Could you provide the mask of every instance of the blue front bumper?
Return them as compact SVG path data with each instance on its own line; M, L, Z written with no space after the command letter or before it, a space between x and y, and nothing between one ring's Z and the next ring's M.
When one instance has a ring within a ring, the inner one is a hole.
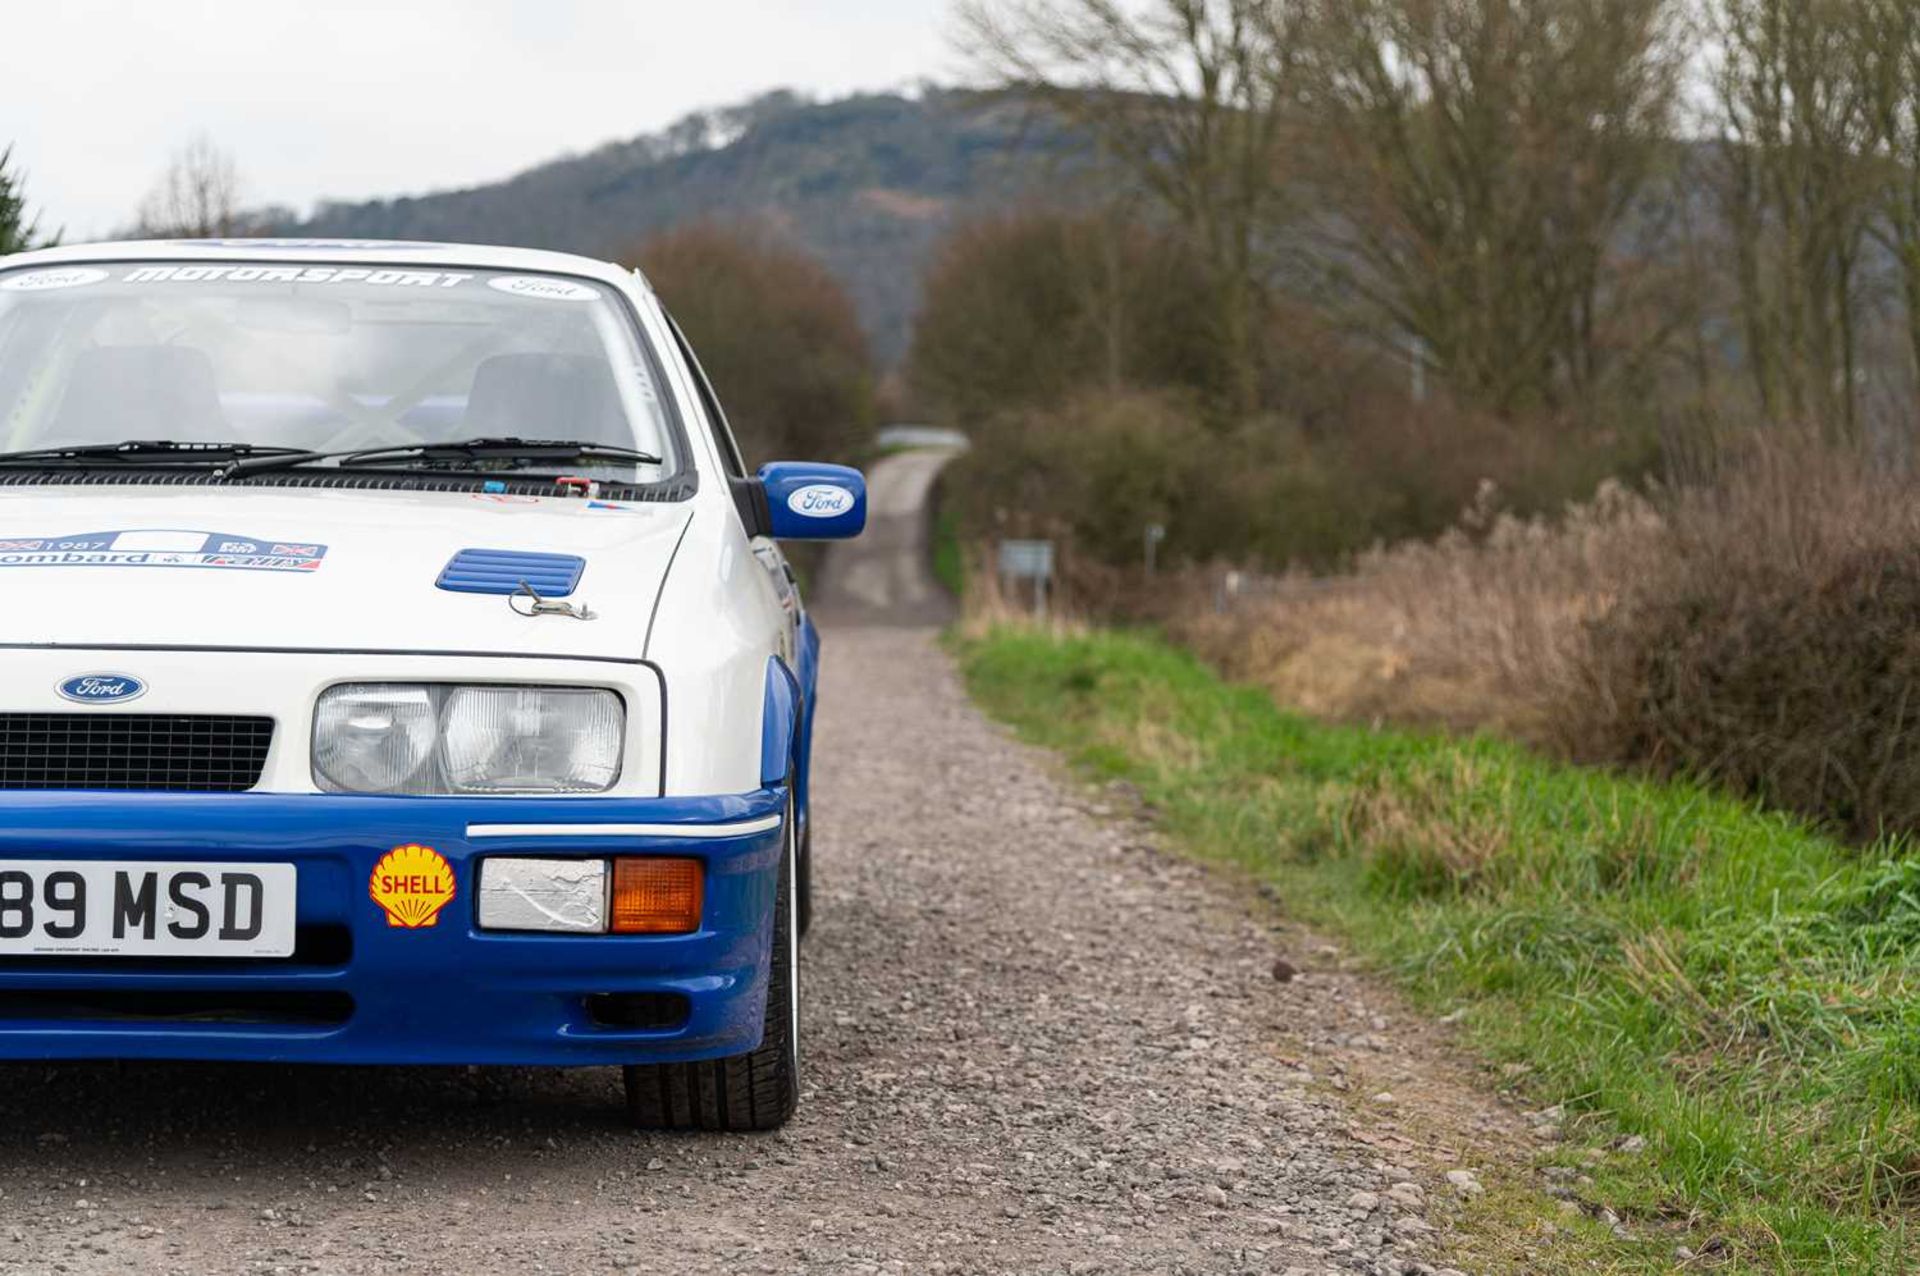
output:
M760 1040L786 792L772 787L739 796L677 799L488 799L247 794L212 796L20 792L0 796L0 858L294 863L297 869L298 948L292 958L255 960L0 956L0 1059L160 1058L403 1064L614 1064L715 1058L751 1050ZM707 867L702 929L672 937L482 933L476 926L476 864L488 854L604 856L653 853L698 857ZM457 894L430 928L392 927L367 891L372 866L391 848L410 842L435 847L454 869ZM650 994L637 1004L679 1008L677 1025L624 1027L589 1009L610 994ZM552 825L687 825L691 835L661 830L552 836ZM471 838L469 825L543 826L539 832Z

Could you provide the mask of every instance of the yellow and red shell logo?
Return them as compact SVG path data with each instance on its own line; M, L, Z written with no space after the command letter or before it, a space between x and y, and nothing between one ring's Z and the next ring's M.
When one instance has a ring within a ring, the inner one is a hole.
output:
M449 863L434 848L416 844L395 846L375 864L370 878L369 895L385 912L390 926L412 928L430 927L436 924L438 914L456 895L455 877Z

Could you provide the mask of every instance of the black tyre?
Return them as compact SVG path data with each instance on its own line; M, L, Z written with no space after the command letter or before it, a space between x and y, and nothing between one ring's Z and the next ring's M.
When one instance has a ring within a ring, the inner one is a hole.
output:
M642 1129L692 1129L732 1132L768 1131L782 1126L796 1109L799 1091L798 1044L798 891L794 888L800 852L791 802L785 823L786 837L773 918L773 942L762 1043L749 1053L703 1062L626 1066L623 1071L630 1124Z
M797 855L797 922L799 935L803 938L809 933L812 922L813 910L811 883L811 840L812 822L810 813L805 823Z

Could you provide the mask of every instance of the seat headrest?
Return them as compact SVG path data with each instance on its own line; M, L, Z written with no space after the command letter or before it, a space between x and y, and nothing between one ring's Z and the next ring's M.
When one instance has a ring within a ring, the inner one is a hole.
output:
M227 430L210 358L200 349L181 346L144 345L91 348L77 356L53 423L50 438L34 440L35 445L69 445L143 438L224 439Z
M493 356L478 365L469 396L463 430L470 435L574 439L613 444L630 444L631 434L621 409L617 388L604 358L556 353L518 353Z

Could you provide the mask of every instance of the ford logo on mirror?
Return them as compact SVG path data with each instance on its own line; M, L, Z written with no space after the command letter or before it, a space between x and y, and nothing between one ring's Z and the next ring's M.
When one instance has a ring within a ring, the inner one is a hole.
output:
M776 460L761 467L753 484L765 500L750 520L754 534L765 534L777 540L819 541L848 539L858 535L865 527L868 505L864 479L856 469L835 464Z
M86 704L116 704L131 701L145 694L147 687L143 680L124 674L99 673L76 676L60 683L57 689L59 695L69 701Z
M799 488L788 495L787 504L794 513L813 518L833 518L847 513L854 505L854 495L843 487L827 484L814 484Z

